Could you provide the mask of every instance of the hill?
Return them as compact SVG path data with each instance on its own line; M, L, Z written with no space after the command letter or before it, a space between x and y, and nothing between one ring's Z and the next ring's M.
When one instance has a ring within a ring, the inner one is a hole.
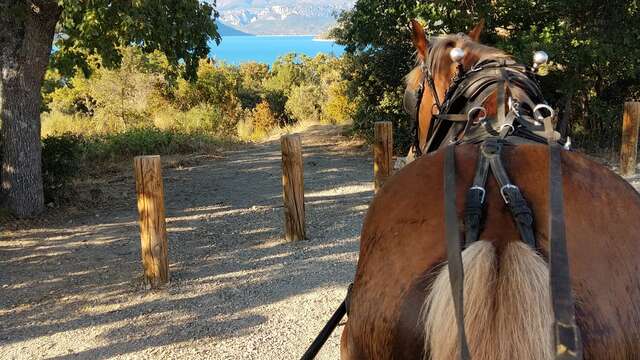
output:
M221 36L252 36L254 35L239 30L227 25L220 21L216 21L216 23L218 27L218 31Z
M247 33L259 35L316 35L326 32L335 25L335 15L352 7L354 0L227 0L218 0L217 8L220 13L220 20L233 27Z

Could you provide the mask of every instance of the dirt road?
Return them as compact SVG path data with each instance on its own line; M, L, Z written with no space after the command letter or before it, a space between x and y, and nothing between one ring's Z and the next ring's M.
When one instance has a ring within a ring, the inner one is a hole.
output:
M190 165L164 170L171 279L171 286L155 293L145 290L141 282L139 239L133 178L128 174L98 181L91 193L103 198L88 210L67 211L68 216L57 216L38 227L6 231L0 245L0 359L206 358L213 359L294 359L299 357L341 301L354 274L361 222L372 195L372 168L369 151L340 137L340 127L314 126L303 132L307 219L309 240L297 243L282 242L282 210L279 142L275 141L225 153L222 159L206 159ZM328 343L319 358L334 359L338 357L339 330Z

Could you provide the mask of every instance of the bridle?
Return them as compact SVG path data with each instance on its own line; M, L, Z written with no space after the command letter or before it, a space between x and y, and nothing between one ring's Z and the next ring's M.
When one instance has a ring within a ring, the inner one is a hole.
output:
M480 60L467 71L458 58L456 73L450 81L442 101L435 84L433 71L435 58L434 47L430 47L424 61L420 65L421 77L415 90L407 88L404 97L404 107L413 120L411 130L414 150L417 156L433 151L448 143L478 143L490 136L500 136L515 135L529 142L547 143L550 137L568 147L570 144L569 139L560 139L560 135L554 132L552 127L546 126L542 123L542 119L555 116L553 109L545 102L534 69L516 63L509 58L491 59ZM427 130L424 149L420 145L420 125L423 120L420 115L425 89L429 90L434 101ZM497 113L495 119L487 119L487 112L483 105L487 98L497 92ZM467 38L465 34L457 34L458 38ZM452 50L465 53L457 47ZM509 105L507 114L503 111Z

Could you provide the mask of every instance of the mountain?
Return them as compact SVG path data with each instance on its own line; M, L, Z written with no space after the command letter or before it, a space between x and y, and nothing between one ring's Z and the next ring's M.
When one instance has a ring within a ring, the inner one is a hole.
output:
M216 24L218 28L218 32L222 37L229 36L250 36L253 35L236 29L228 25L227 25L220 21L216 21Z
M217 9L220 14L220 20L234 28L247 33L259 35L317 35L325 32L335 25L335 15L345 10L351 9L355 1L351 0L217 0Z

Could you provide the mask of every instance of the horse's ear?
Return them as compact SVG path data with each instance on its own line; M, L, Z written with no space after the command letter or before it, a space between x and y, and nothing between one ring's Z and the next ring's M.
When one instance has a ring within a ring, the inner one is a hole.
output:
M428 45L428 41L425 34L424 30L421 24L417 20L413 19L411 20L412 40L414 45L417 51L419 59L422 61L424 61L426 57Z
M478 23L468 34L469 37L473 40L477 42L479 41L480 35L481 34L484 27L485 23L484 19L481 19Z

